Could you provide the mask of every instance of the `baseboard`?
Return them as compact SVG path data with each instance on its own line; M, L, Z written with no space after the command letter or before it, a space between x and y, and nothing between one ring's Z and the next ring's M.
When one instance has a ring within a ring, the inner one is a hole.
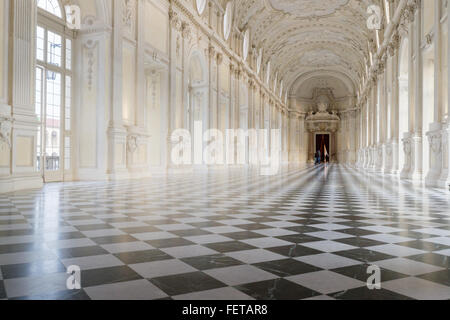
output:
M31 175L22 175L10 176L0 177L0 193L9 193L13 192L26 190L39 189L43 187L43 180L40 174L35 174Z

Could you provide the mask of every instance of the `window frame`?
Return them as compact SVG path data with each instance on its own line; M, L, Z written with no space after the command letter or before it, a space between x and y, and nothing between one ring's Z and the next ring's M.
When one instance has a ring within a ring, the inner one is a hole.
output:
M47 106L47 83L46 76L47 72L55 72L60 74L61 79L60 118L60 125L59 146L60 150L59 163L59 170L62 174L62 180L64 181L66 175L70 175L73 171L73 151L72 149L74 136L73 132L74 98L74 56L75 32L66 27L65 17L66 13L64 8L59 0L58 1L61 11L62 19L36 5L38 10L36 28L40 27L44 29L44 51L43 60L35 59L36 69L41 68L43 77L42 80L41 103L42 128L45 128L43 124L45 113L44 113ZM55 33L61 37L61 61L60 66L48 62L48 32ZM71 86L70 87L70 130L66 129L66 77L70 77ZM70 153L71 157L70 162L70 167L66 169L66 154L66 138L70 138ZM67 68L67 52L66 48L67 44L67 40L71 40L71 63L70 68ZM45 164L42 162L39 170L44 176L45 170ZM41 150L40 158L42 159L45 152L44 146L41 141ZM45 137L45 132L41 131L41 140ZM37 51L37 41L35 41L35 55ZM34 39L37 40L37 33Z

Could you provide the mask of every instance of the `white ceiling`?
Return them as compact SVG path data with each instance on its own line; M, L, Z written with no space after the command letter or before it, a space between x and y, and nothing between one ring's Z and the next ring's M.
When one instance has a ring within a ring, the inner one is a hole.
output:
M286 88L290 88L290 96L306 97L310 94L314 83L318 86L322 86L328 83L329 87L333 88L335 97L355 95L365 69L365 61L368 55L368 39L375 34L366 28L367 16L367 7L375 1L365 0L235 0L235 20L239 29L244 30L250 27L251 37L251 43L258 49L263 47L263 67L271 60L272 75L278 73L279 79L283 79ZM303 85L303 81L311 81L311 85Z

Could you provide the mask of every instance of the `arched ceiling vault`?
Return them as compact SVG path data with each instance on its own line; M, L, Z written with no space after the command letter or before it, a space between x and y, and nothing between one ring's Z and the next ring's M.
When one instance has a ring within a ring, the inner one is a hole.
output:
M251 41L254 47L263 49L263 66L270 60L272 73L278 73L278 79L282 79L291 96L296 94L295 90L301 87L301 82L319 76L324 79L329 75L330 81L337 78L349 88L349 94L356 96L357 89L365 72L365 66L368 60L368 41L374 39L374 31L367 29L367 8L375 1L363 0L236 0L235 19L238 29L243 30L249 28L251 33Z

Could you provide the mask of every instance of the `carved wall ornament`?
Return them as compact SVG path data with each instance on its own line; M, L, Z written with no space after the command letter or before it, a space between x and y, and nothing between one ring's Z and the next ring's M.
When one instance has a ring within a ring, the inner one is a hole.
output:
M87 58L88 56L87 65L87 74L88 86L88 90L92 90L93 81L94 73L93 75L94 67L95 62L96 64L96 59L95 50L98 44L98 41L95 41L91 39L89 39L84 43L84 47L87 51Z
M5 142L11 149L11 136L12 124L13 122L11 118L4 117L0 117L0 141L1 141Z
M184 39L190 39L191 37L191 29L189 23L186 22L182 22L181 25L182 35Z
M428 46L432 45L434 36L433 32L428 33L425 37L425 47L430 47Z
M428 134L428 138L431 149L434 154L438 154L441 153L442 149L442 137L441 132L433 132Z
M171 7L169 10L169 17L170 25L176 30L181 31L181 21L179 17L177 12L175 12Z
M123 9L123 24L126 30L130 33L132 33L133 29L133 23L135 19L135 12L136 0L124 0Z
M127 150L132 154L137 150L138 146L138 139L139 139L138 135L132 134L127 136Z

